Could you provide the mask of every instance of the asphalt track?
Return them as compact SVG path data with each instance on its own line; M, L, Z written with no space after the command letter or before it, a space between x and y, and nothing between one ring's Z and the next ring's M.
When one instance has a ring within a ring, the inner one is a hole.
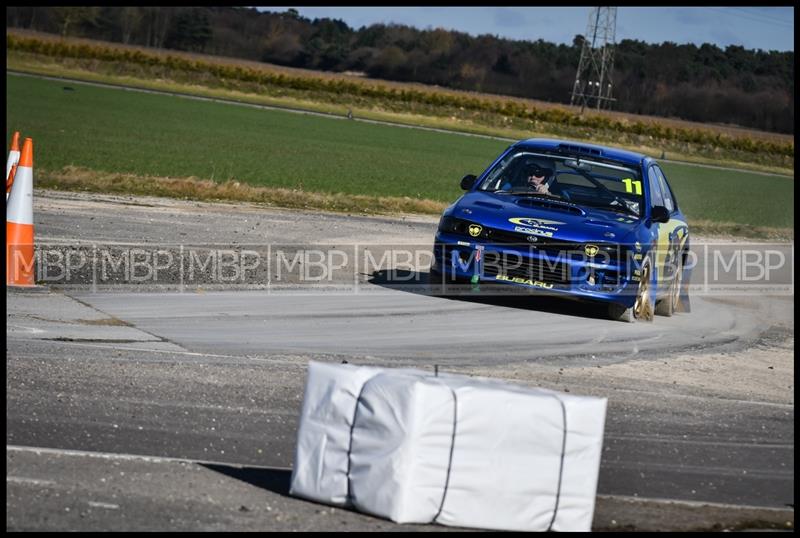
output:
M793 340L793 296L695 297L692 313L637 324L612 323L587 306L552 298L487 297L468 291L460 297L432 296L421 287L388 282L379 275L362 275L357 288L336 291L301 288L161 291L138 285L119 286L111 291L53 286L37 292L7 292L7 529L90 529L445 530L441 527L403 526L294 499L286 494L307 361L318 360L433 369L434 364L456 373L499 377L537 386L608 397L609 404L594 528L688 529L751 525L793 518L794 445L793 366L789 365L788 396L715 384L713 366L730 354L731 367L739 367L760 349ZM435 219L374 219L207 204L37 192L36 232L53 244L76 242L171 242L180 234L206 225L220 242L238 229L237 242L274 237L273 231L292 230L292 242L310 238L321 242L420 240L434 231ZM641 519L647 499L670 499L683 508L665 520ZM656 368L653 378L601 375L616 368ZM687 507L704 515L692 520Z
M680 349L698 349L741 345L748 337L755 340L765 310L734 310L727 304L705 299L696 300L692 315L661 319L656 323L623 324L610 322L579 304L562 300L500 297L484 298L468 293L450 299L399 290L362 288L359 293L334 293L240 291L193 294L132 293L76 294L76 298L106 313L193 351L244 355L297 354L330 354L368 358L385 365L403 365L432 368L434 364L465 366L501 366L507 362L532 361L577 365L605 364L640 357L663 356Z

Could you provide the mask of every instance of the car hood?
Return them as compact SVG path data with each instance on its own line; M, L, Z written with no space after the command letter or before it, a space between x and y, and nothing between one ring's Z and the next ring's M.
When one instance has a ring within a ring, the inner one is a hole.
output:
M566 241L583 242L587 241L606 242L623 242L635 229L641 221L631 215L558 201L544 200L537 198L479 192L472 192L464 195L452 208L450 216L467 220L483 226L513 232L524 233Z

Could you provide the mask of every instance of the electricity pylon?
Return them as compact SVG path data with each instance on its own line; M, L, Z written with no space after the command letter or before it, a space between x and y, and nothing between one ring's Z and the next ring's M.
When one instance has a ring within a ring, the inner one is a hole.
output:
M616 99L611 97L613 84L612 79L613 62L617 7L596 7L591 10L572 93L570 104L574 105L580 102L582 113L586 106L594 106L599 110L603 105L607 106Z

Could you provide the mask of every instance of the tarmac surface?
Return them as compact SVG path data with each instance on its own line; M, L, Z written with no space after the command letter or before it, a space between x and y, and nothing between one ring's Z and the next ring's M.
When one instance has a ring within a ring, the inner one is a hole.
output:
M168 267L163 280L104 282L96 276L56 281L35 290L7 290L7 530L449 530L443 526L401 525L287 496L298 417L308 360L413 367L500 378L522 384L609 398L594 529L603 530L794 529L793 294L695 295L691 313L634 325L608 321L591 307L555 298L487 297L468 291L456 298L432 295L425 277L413 284L386 281L382 272L357 272L355 281L336 276L327 287L303 286L289 277L285 285L258 289L255 278L218 287L179 280ZM47 245L129 244L148 247L179 244L183 234L213 242L257 245L277 240L295 245L371 243L423 243L436 227L436 218L389 219L269 210L258 207L36 192L36 235Z

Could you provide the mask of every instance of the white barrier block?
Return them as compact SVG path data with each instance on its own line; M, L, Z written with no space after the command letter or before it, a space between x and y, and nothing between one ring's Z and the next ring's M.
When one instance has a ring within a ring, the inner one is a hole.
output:
M401 523L438 523L455 526L527 531L590 531L593 518L607 400L506 384L495 380L449 375L436 376L422 370L398 370L310 362L300 424L290 493L324 503L350 507Z

